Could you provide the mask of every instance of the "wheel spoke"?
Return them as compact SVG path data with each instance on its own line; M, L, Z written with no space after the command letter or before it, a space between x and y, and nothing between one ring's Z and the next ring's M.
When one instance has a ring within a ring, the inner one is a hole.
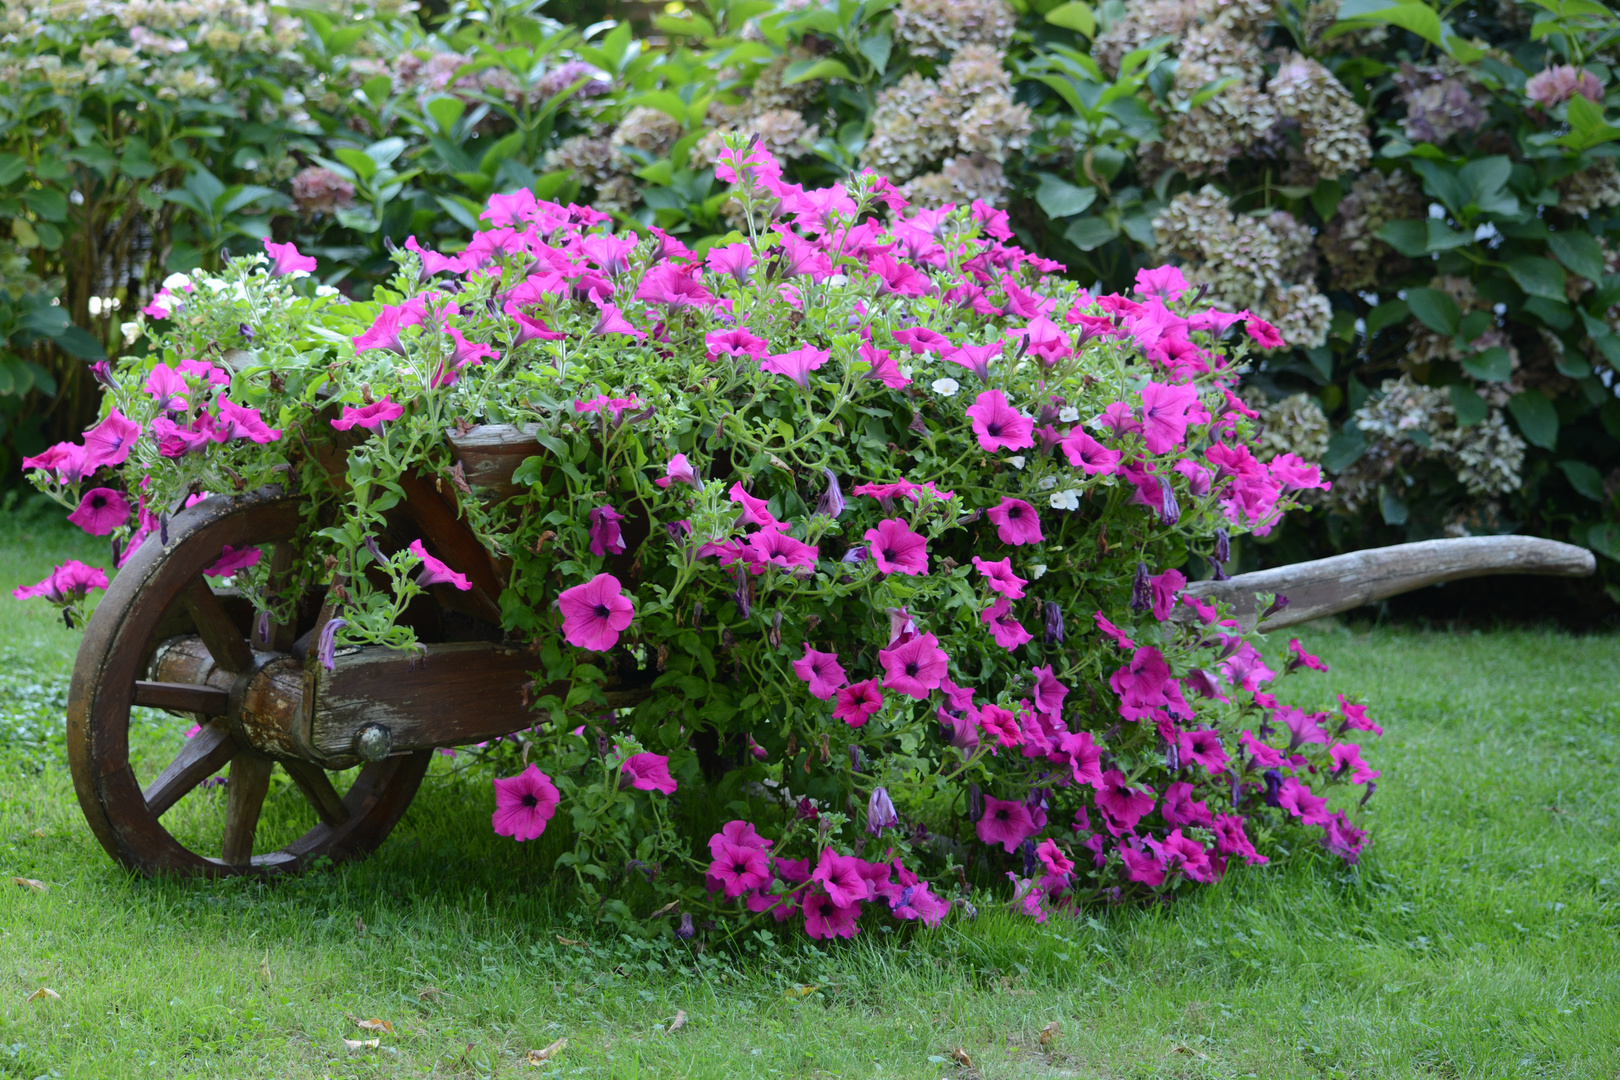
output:
M228 692L211 686L184 683L141 681L136 682L133 705L212 716L223 715L228 711Z
M267 793L273 764L271 760L252 753L241 753L232 759L229 778L225 828L222 849L222 859L228 865L245 866L251 863L255 833L261 809Z
M199 576L184 594L184 602L197 626L198 633L218 666L234 673L240 673L249 669L253 662L252 650L237 628L204 578Z
M293 780L316 811L325 824L336 827L350 819L350 812L332 784L326 771L317 765L303 761L290 760L281 762Z
M148 811L155 817L159 817L199 784L229 763L237 752L237 746L227 729L219 725L209 724L189 740L172 762L143 793Z
M286 652L290 650L296 636L296 627L293 622L271 622L267 625L256 622L251 644L253 648L265 651ZM290 542L278 542L272 546L270 564L269 591L271 595L283 594L289 581L294 554L294 548ZM261 638L259 630L264 627L267 631ZM296 619L296 604L293 610L293 618Z

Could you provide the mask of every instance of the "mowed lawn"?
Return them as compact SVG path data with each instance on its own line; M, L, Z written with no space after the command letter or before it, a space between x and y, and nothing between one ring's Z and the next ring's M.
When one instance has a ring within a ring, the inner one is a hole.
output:
M0 1077L149 1077L593 1076L608 1077L1547 1077L1620 1077L1620 638L1518 632L1477 634L1325 628L1304 635L1334 670L1289 681L1297 703L1324 706L1338 689L1366 693L1388 734L1366 755L1383 774L1370 816L1374 844L1356 870L1303 854L1266 869L1234 869L1223 884L1167 909L1111 911L1039 927L982 904L980 918L921 933L870 933L827 948L788 934L706 949L638 943L583 924L548 882L548 853L491 836L488 780L440 761L399 830L371 860L274 884L138 881L110 863L82 821L61 749L61 711L77 639L39 602L0 605ZM7 508L0 521L0 586L36 581L60 557L104 558L104 547ZM180 744L180 721L141 723L136 744L158 764ZM390 1022L377 1048L346 1048L369 1017ZM526 1055L562 1038L567 1045L538 1067ZM13 876L45 882L48 892L12 884Z

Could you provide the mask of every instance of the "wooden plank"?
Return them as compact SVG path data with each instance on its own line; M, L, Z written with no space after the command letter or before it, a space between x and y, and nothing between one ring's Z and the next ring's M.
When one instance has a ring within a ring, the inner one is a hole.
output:
M449 502L433 483L416 473L405 473L398 482L407 497L398 509L422 531L428 550L455 571L466 575L471 586L470 590L457 596L448 595L460 591L446 587L448 591L438 594L444 602L466 601L471 613L497 625L502 622L499 600L503 587L487 550L468 525L460 519L454 506L452 494Z
M210 686L185 683L142 681L135 684L133 705L214 716L222 715L228 710L228 691Z
M245 672L252 665L253 657L251 648L203 577L199 576L184 593L184 603L196 626L198 632L217 665L233 673Z
M334 672L316 670L310 742L318 753L331 759L352 754L354 735L368 722L388 727L395 752L480 742L533 726L542 719L527 703L547 694L567 694L568 683L559 683L525 694L538 659L518 648L478 642L426 645L419 653L371 646L337 658ZM652 695L646 685L611 684L606 692L610 708L630 707Z
M499 501L528 490L512 482L512 476L525 459L547 453L533 434L534 428L522 429L512 425L478 425L461 434L453 430L446 432L446 438L462 468L464 479L481 497Z
M332 784L326 770L317 765L299 760L283 760L281 763L324 823L335 828L347 822L352 814Z
M1240 575L1223 582L1208 580L1190 584L1186 591L1196 596L1218 598L1232 605L1239 620L1250 626L1258 614L1256 597L1264 593L1287 596L1289 604L1260 623L1261 631L1285 628L1431 585L1495 574L1522 574L1578 577L1595 573L1595 556L1585 548L1545 539L1521 536L1494 536L1442 539L1372 549Z
M187 742L176 757L143 793L147 811L156 819L204 780L213 775L231 761L238 748L230 733L223 725L209 724Z
M250 752L242 752L232 759L227 790L226 820L222 848L222 861L228 865L245 866L251 862L258 818L267 793L273 764L271 760Z

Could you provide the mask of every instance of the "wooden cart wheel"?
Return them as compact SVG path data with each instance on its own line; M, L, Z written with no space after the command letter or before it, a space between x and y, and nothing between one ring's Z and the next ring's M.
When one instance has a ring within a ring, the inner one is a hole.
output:
M345 794L339 795L327 771L309 762L271 759L256 752L225 723L231 694L209 686L140 685L156 639L183 605L217 668L246 673L285 653L298 627L270 627L263 640L246 640L202 572L220 558L223 548L261 547L275 564L287 565L300 517L300 502L269 488L244 497L212 497L177 515L167 526L167 544L151 536L121 570L88 623L72 677L68 713L68 753L78 798L95 834L110 856L146 875L217 876L295 871L319 855L336 860L365 856L385 839L410 803L430 762L427 750L364 765ZM136 704L182 710L206 717L201 730L159 774L148 778L144 789L131 766L129 750L130 711ZM223 836L218 852L192 851L160 823L166 811L228 764ZM254 852L261 810L277 764L284 768L319 816L319 824L279 850Z

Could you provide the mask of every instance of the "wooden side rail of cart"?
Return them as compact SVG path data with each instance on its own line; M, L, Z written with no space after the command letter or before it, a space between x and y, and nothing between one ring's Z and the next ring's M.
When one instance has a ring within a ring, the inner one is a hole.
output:
M165 543L149 538L120 572L88 624L72 675L67 746L78 796L94 833L113 858L146 874L220 875L295 871L315 857L361 857L382 842L412 800L435 748L483 742L533 725L532 698L566 688L533 686L534 656L502 638L498 601L508 569L463 522L453 485L407 475L404 498L377 542L394 551L417 539L473 585L466 593L438 584L405 613L424 647L415 653L373 647L339 650L329 671L313 655L313 644L334 606L323 594L302 597L286 623L261 623L241 597L210 584L204 573L226 546L267 550L272 579L296 565L294 546L304 509L299 498L273 489L202 501L169 521ZM1258 596L1287 595L1288 605L1264 618L1261 629L1290 625L1438 582L1500 572L1582 575L1594 572L1592 553L1569 545L1522 536L1431 541L1367 551L1189 586L1195 594L1222 597L1247 621L1256 618ZM463 478L485 498L511 495L516 466L544 451L533 437L516 428L488 426L448 435ZM164 770L139 778L130 760L129 721L135 706L164 709L193 719L201 727ZM312 807L317 824L280 847L258 838L260 812L279 765ZM176 836L162 821L188 793L228 767L222 832L201 842L191 822ZM610 706L630 706L648 697L653 676L625 662L606 686ZM333 775L355 770L341 793Z

